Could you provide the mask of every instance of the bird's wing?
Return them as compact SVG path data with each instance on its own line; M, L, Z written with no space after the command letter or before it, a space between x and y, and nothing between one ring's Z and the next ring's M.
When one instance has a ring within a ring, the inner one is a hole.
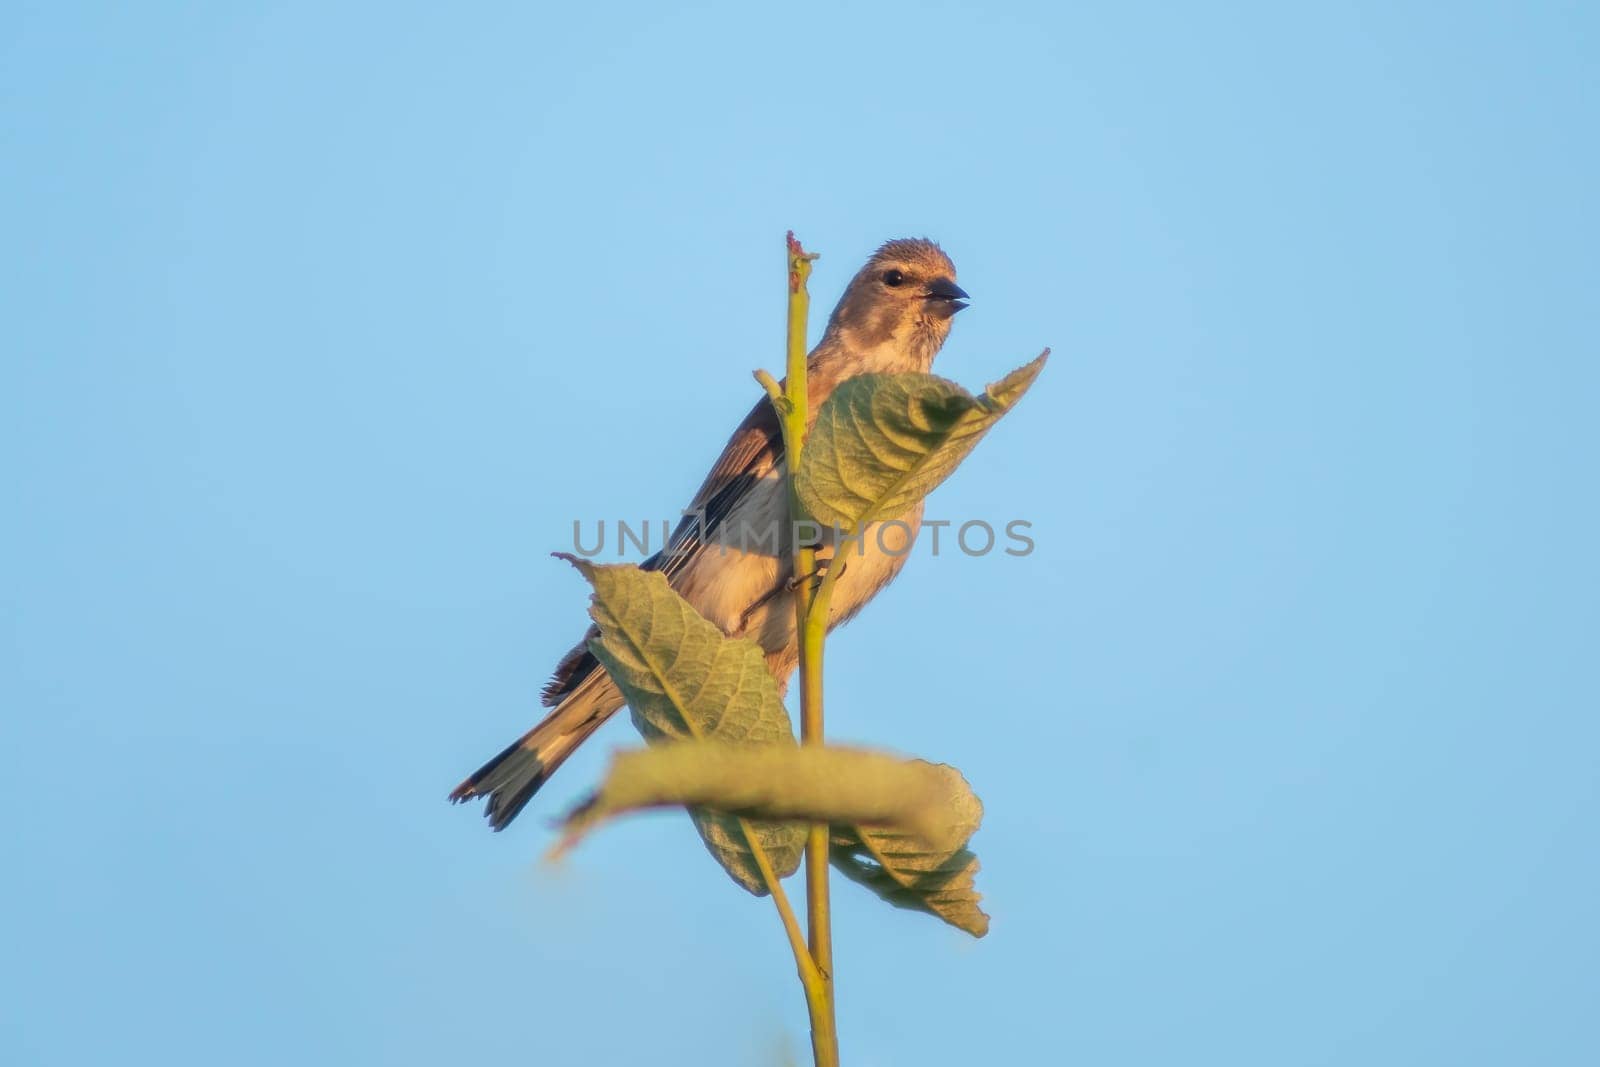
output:
M662 572L670 582L709 546L716 547L722 525L748 493L780 465L784 454L780 424L771 402L763 397L755 405L735 431L662 551L641 562L641 569ZM541 696L545 706L558 705L600 666L586 646L599 632L592 626L581 641L562 658Z
M770 400L764 399L758 401L738 427L697 493L664 549L641 564L644 570L661 570L671 582L708 544L717 544L723 524L752 490L772 473L783 460L784 450L779 421Z

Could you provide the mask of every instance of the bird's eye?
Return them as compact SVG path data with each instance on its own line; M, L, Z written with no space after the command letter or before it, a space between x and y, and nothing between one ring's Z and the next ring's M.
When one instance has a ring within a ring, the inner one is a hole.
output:
M903 284L905 278L902 272L896 269L892 269L883 274L883 280L886 285L890 287L897 287Z

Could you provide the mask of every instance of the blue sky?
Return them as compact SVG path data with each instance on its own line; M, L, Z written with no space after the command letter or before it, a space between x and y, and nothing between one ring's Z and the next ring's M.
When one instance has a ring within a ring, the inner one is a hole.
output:
M619 720L567 766L513 831L494 837L444 793L534 719L538 686L583 626L584 583L546 553L569 546L571 520L673 515L781 357L783 230L817 248L819 320L861 258L888 236L939 238L972 296L936 369L976 387L1051 345L1057 354L1029 397L929 504L931 515L1034 523L1031 557L919 556L829 653L833 735L959 764L986 802L981 883L994 925L981 943L838 885L839 1022L847 1063L1592 1064L1600 1055L1600 895L1595 457L1597 226L1596 12L1580 4L1131 5L538 8L522 5L12 5L0 31L0 493L0 798L8 815L0 923L0 1058L9 1064L778 1063L807 1054L799 987L772 907L729 886L676 813L615 825L549 869L547 822L594 782L607 751L634 740Z

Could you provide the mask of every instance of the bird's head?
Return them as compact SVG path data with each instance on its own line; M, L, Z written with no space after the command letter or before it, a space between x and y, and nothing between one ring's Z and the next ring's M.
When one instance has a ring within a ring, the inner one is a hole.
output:
M876 251L849 284L830 318L827 331L850 349L863 354L881 353L909 364L900 369L927 369L948 334L953 316L967 306L968 295L956 283L956 270L951 260L934 242L924 239L891 240Z

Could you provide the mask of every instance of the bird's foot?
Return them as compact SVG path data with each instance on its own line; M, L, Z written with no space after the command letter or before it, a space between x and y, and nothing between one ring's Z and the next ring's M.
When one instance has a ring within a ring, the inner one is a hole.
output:
M804 576L790 577L785 584L785 589L790 592L797 590L802 583L811 582L813 593L817 590L826 576L834 561L829 558L817 560L815 567L812 572ZM842 578L847 568L847 563L842 561L838 563L839 570L838 575Z

